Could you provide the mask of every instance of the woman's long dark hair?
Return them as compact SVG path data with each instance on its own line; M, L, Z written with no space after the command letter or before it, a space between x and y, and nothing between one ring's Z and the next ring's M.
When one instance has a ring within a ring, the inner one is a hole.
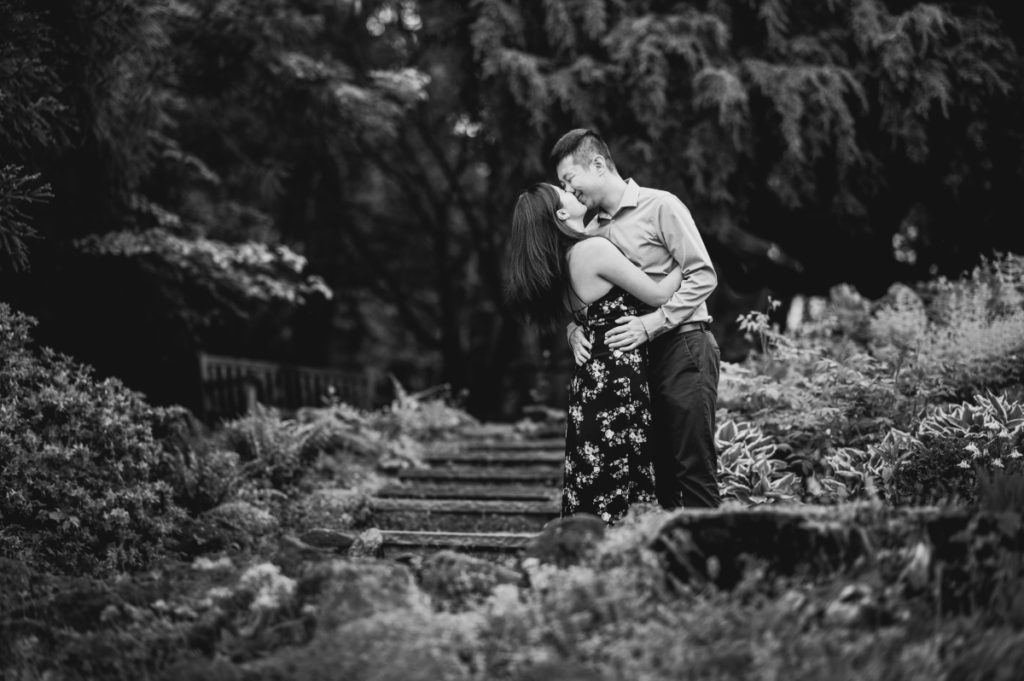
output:
M571 291L565 254L571 246L587 237L571 229L556 217L556 211L562 207L556 188L549 184L539 183L530 187L519 196L513 212L512 228L506 247L505 296L512 309L522 318L547 330L553 330L569 318L565 300L566 290Z

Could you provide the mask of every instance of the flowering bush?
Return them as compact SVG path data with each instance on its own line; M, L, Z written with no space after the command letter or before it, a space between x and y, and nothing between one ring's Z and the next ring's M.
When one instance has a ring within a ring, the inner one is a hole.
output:
M998 387L1019 381L1024 374L1024 256L1005 255L993 261L984 261L968 275L954 281L943 278L922 284L914 289L896 284L876 307L871 319L872 347L874 354L941 395L965 396L989 387Z
M977 470L996 471L1024 471L1024 405L1000 395L990 393L975 396L973 401L935 407L920 423L913 434L895 433L875 449L876 453L892 467L886 488L892 501L898 503L926 503L950 498L970 502L976 500Z
M168 454L154 434L176 415L176 410L153 408L115 379L96 380L89 369L45 348L36 353L27 348L33 320L0 303L0 551L50 570L74 572L99 572L142 568L159 550L184 515L172 501L172 488L161 478Z
M194 280L211 280L243 297L267 302L277 300L300 305L310 296L316 294L329 299L334 294L318 275L301 276L306 267L306 259L284 245L272 245L253 241L231 244L202 237L191 239L181 237L159 228L141 232L116 232L89 236L76 242L76 246L84 253L96 255L113 255L128 258L146 258L163 262Z

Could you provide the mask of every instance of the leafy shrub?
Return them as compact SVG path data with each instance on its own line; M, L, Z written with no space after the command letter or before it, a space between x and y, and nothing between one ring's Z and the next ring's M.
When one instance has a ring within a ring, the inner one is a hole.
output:
M252 300L265 304L283 301L289 304L302 304L308 296L319 295L329 299L334 295L319 276L303 274L307 264L305 258L283 245L273 245L252 241L235 244L204 238L187 239L160 228L143 232L120 232L89 236L75 243L82 253L140 260L152 275L165 276L178 283L183 277L189 281L201 281L218 290L221 298L241 307Z
M794 473L786 471L787 463L774 457L776 446L756 425L728 420L716 429L715 442L719 452L719 485L723 498L734 498L749 504L795 501L799 495L799 482Z
M225 423L214 439L217 445L235 453L240 457L242 477L249 486L262 486L285 492L307 489L313 486L317 478L326 479L336 486L358 488L373 486L378 471L420 465L421 445L394 425L403 417L395 417L386 409L376 413L364 413L348 405L340 403L328 407L300 409L294 419L282 417L278 410L260 405L250 414Z
M875 449L893 467L886 486L890 500L896 503L926 503L951 499L971 503L977 499L977 470L1024 471L1024 404L991 393L975 396L973 401L935 407L920 423L913 434L895 433Z
M911 377L942 395L961 397L989 388L996 388L1020 381L1024 371L1024 256L1008 254L991 261L984 261L967 275L954 281L943 278L921 284L914 289L897 283L876 306L871 319L872 348L875 355L910 373Z
M194 515L213 508L231 498L242 481L242 473L238 454L228 450L212 448L198 448L180 452L174 465L176 476L174 482L176 502L189 513Z
M97 381L88 369L45 348L38 352L28 349L32 319L0 304L0 524L0 552L17 555L48 570L92 572L141 568L154 556L182 517L182 511L173 503L171 486L158 478L166 463L166 451L153 433L178 414L176 409L154 409L115 379Z
M227 449L239 454L246 480L284 491L298 486L306 474L312 459L306 448L306 435L294 420L281 417L279 410L257 404L254 411L240 418L224 423L216 439Z
M434 440L449 436L463 426L476 424L477 420L466 412L452 405L447 395L448 386L441 386L416 393L408 393L392 375L392 382L395 392L395 397L389 408L378 412L375 425L388 433L395 435L403 434L421 441Z

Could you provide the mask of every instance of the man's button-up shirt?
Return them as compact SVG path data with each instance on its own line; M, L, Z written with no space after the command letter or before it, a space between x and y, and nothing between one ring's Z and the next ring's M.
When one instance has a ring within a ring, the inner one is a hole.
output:
M587 226L586 233L608 238L635 264L650 276L658 280L665 276L677 265L682 268L683 282L667 303L640 319L651 340L685 322L711 321L705 302L717 285L717 276L706 248L688 209L676 196L668 192L639 186L630 178L617 210L612 214L602 212L596 215Z

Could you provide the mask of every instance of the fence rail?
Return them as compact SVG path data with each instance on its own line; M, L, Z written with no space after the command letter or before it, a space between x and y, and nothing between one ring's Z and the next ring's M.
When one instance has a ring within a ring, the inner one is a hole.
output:
M250 411L257 403L287 409L294 409L305 406L320 406L331 388L339 400L363 408L373 408L377 397L378 374L373 369L345 370L282 364L258 360L220 356L200 353L198 357L202 392L202 409L205 419L231 417Z

